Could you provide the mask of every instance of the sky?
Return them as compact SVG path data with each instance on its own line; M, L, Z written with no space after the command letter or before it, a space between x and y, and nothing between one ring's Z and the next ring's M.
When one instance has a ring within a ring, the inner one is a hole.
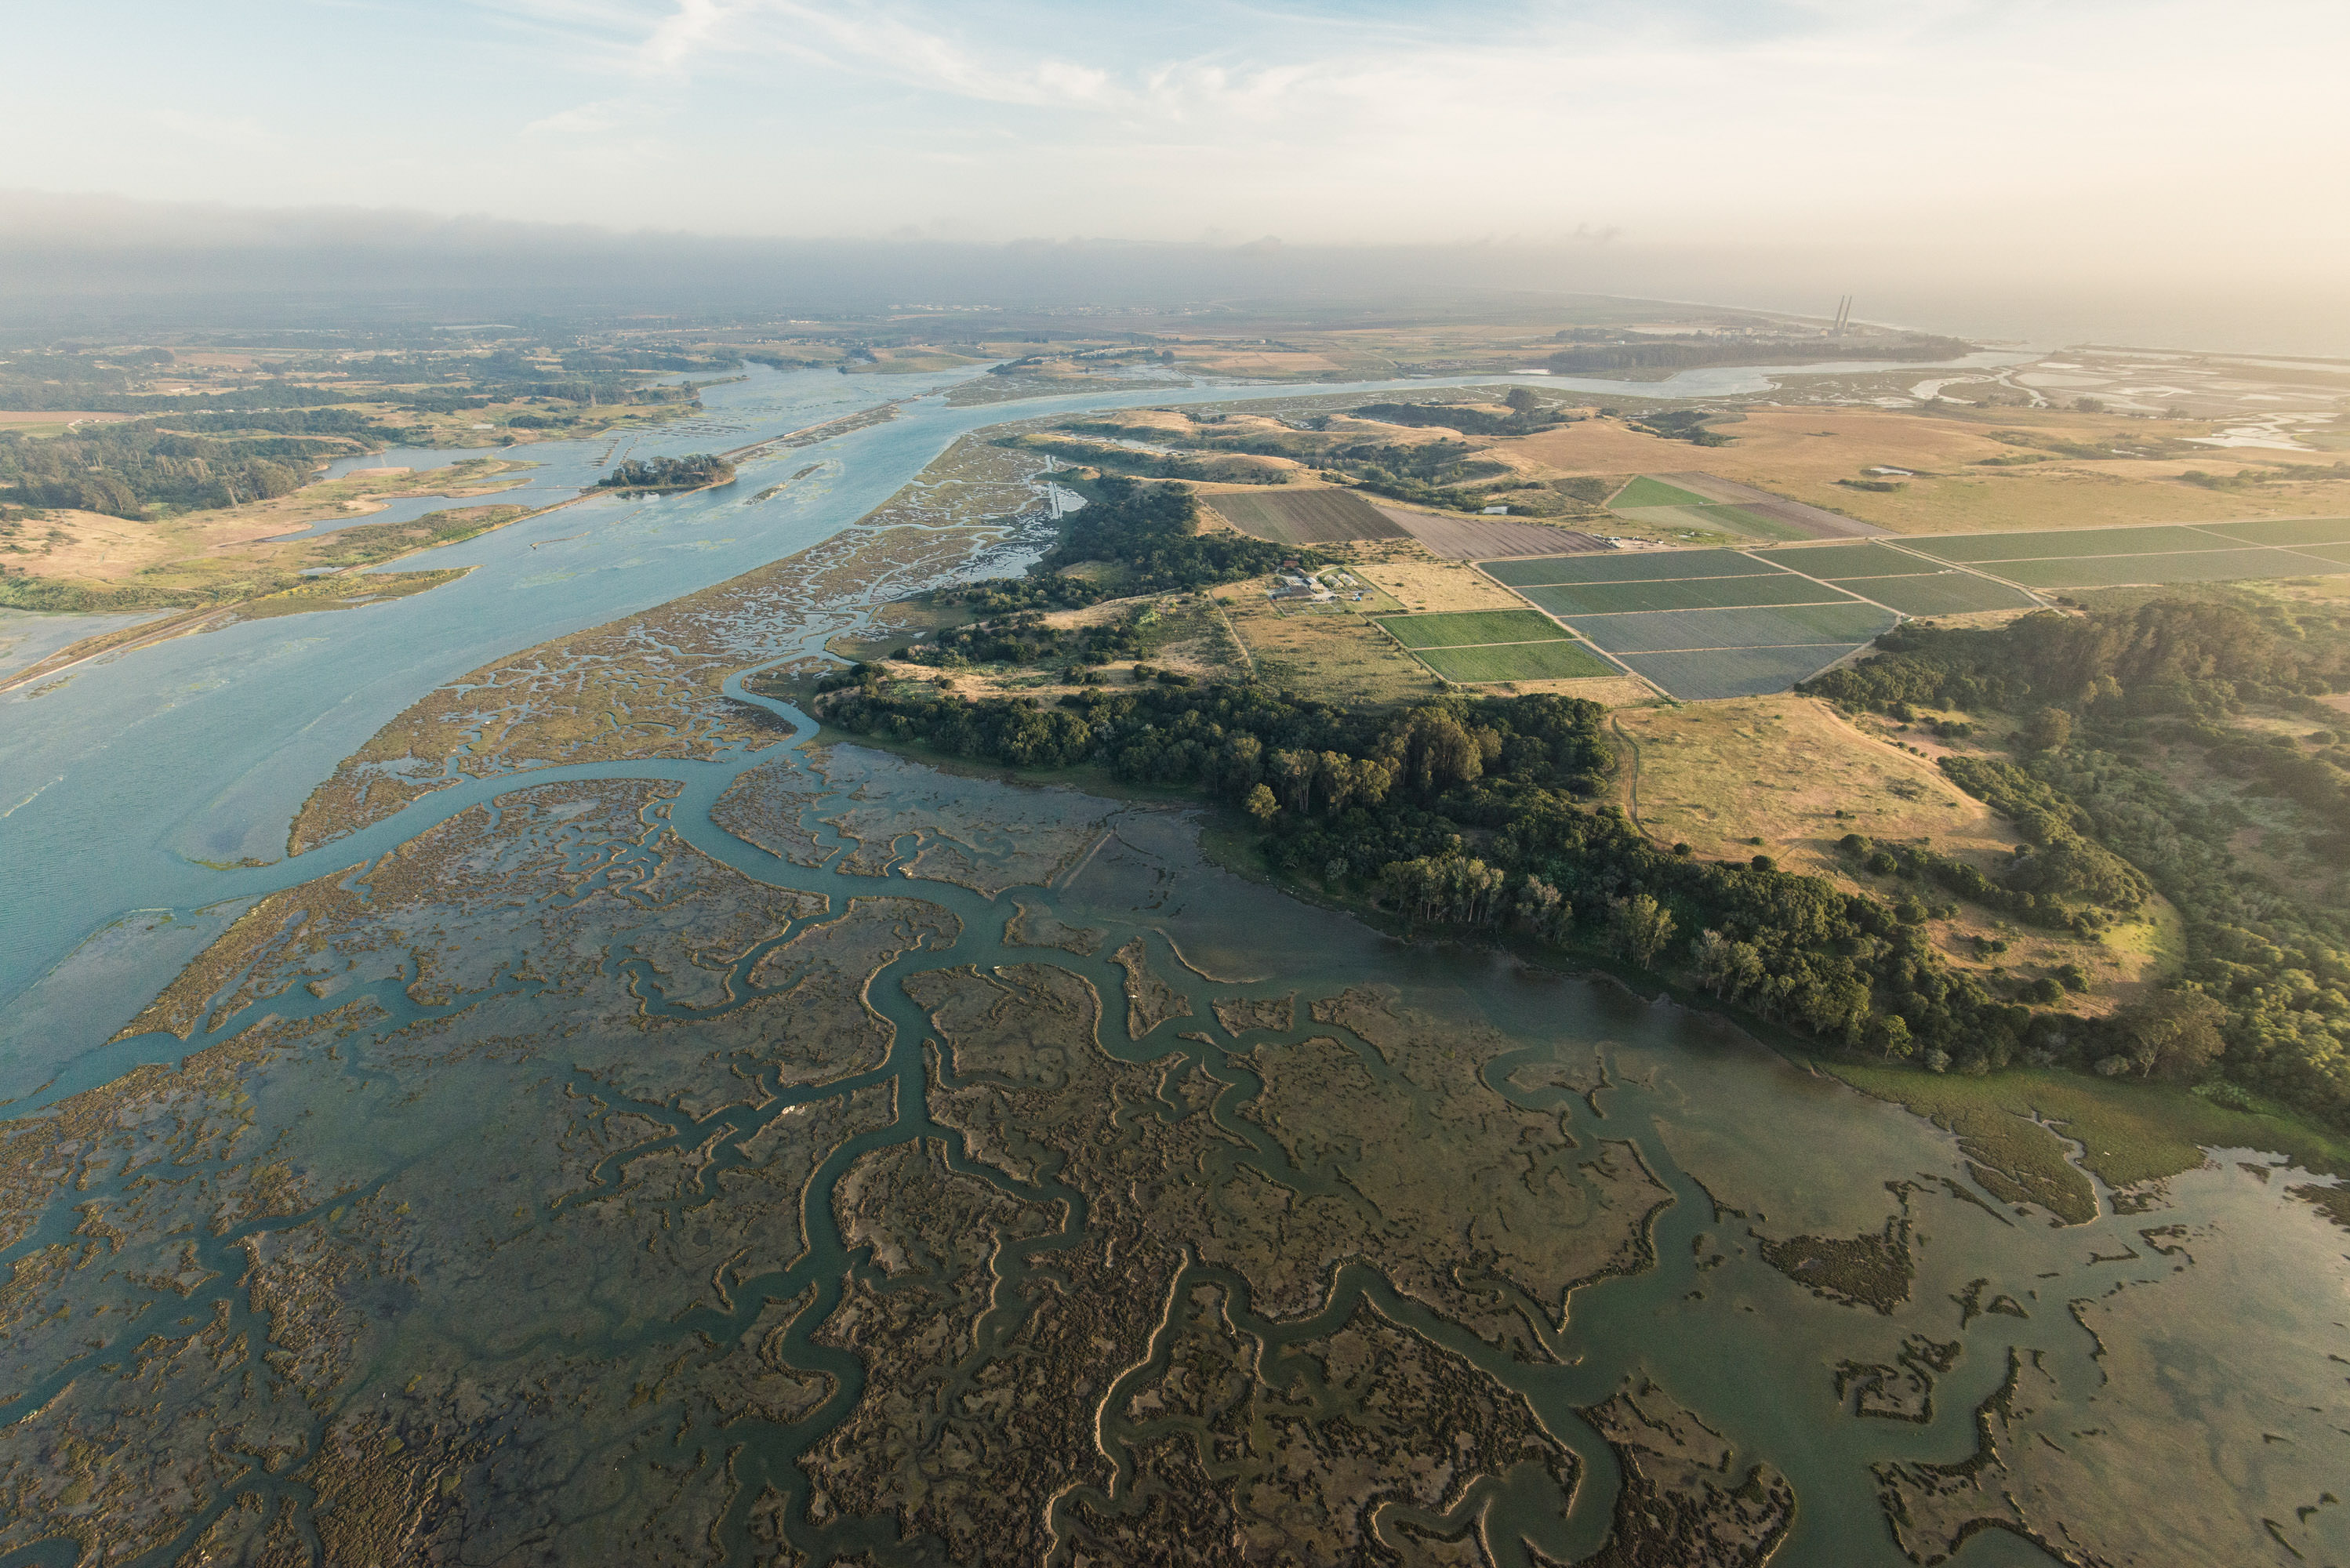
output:
M129 197L196 234L255 212L333 216L389 209L424 223L492 220L756 237L993 243L1025 239L1510 246L1566 257L1579 285L1613 289L1647 278L1683 292L1736 276L1827 293L1933 279L1957 288L2024 282L2073 292L2330 295L2350 226L2338 183L2350 137L2338 74L2350 51L2350 5L2275 0L1652 0L1619 3L1077 5L751 0L85 0L5 10L12 90L0 100L0 132L19 153L0 179L0 227L105 242L109 206L38 198Z

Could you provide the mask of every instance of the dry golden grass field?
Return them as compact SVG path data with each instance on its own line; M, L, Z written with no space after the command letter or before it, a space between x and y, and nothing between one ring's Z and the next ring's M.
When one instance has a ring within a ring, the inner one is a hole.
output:
M1351 705L1383 705L1435 696L1444 685L1367 618L1336 606L1282 610L1266 599L1264 579L1217 588L1216 594L1233 630L1246 647L1259 678L1315 700Z
M2350 475L2222 493L2180 483L2187 469L2228 475L2261 461L2294 461L2293 454L2219 449L2183 458L2082 460L2054 457L2046 462L1984 466L1985 461L2035 455L2027 448L1995 440L1991 432L2005 429L2051 440L2125 447L2150 439L2146 422L2067 411L2010 410L1992 417L1806 406L1751 408L1742 421L1719 427L1732 444L1706 449L1636 431L1619 421L1593 419L1497 443L1497 452L1532 460L1538 473L1618 476L1690 469L1718 474L1905 533L1957 533L2350 512ZM1838 483L1877 465L1911 469L1917 474L1897 492L1866 492Z
M1390 559L1351 566L1350 569L1393 597L1402 607L1414 613L1523 608L1525 602L1464 563L1434 561L1422 555L1420 559Z
M521 482L511 475L531 464L503 458L469 460L418 474L402 468L364 471L271 500L155 521L130 521L94 513L55 509L38 522L18 525L17 548L0 555L13 574L111 586L133 583L159 588L214 587L259 573L297 570L307 563L303 539L286 539L316 520L358 518L381 511L395 497L430 495L461 499L490 495Z
M2006 824L1949 782L1929 759L1846 722L1824 701L1791 695L1620 710L1613 720L1638 745L1638 815L1643 826L1664 843L1687 842L1700 858L1743 860L1757 853L1773 855L1785 869L1826 877L1851 890L1898 898L1898 882L1863 871L1835 847L1845 834L1858 833L1874 839L1918 841L1988 871L2008 857L2018 840ZM2155 919L2089 941L2016 924L1972 905L1961 905L1958 919L1929 923L1945 954L1963 967L1987 971L1995 963L2026 980L2066 962L2078 962L2093 977L2092 993L2067 1002L2078 1011L2102 1011L2135 994L2175 950L2175 918L2160 909ZM1628 758L1617 775L1618 800L1629 809L1635 774ZM1975 936L2007 941L2007 951L1985 961L1974 948ZM1930 755L1944 747L1920 744Z
M1544 694L1582 699L1617 709L1653 704L1660 701L1658 691L1646 681L1634 676L1619 675L1552 680L1524 680L1483 686L1476 689L1479 695L1498 696Z

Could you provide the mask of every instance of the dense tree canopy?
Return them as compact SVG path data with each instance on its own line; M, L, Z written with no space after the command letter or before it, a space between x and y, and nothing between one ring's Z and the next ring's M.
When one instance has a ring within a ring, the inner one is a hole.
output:
M2186 755L2251 793L2294 803L2303 812L2303 857L2334 866L2350 847L2350 753L2334 738L2339 716L2313 699L2350 685L2350 629L2330 611L2293 609L2274 601L2163 597L2123 607L2030 616L1991 631L1909 627L1878 640L1884 656L1827 673L1809 691L1908 719L1918 706L2010 711L2020 719L2014 760L1954 755L1941 764L1953 781L2012 820L2033 851L2002 879L2008 892L2124 912L2158 890L2186 920L2186 964L2178 995L2202 998L2215 1012L2210 1028L2153 1033L2142 1016L2120 1017L2095 1047L2100 1069L2193 1075L2216 1059L2230 1077L2340 1121L2350 1121L2350 910L2252 869L2238 857L2233 839L2248 824L2241 813L2187 796L2157 764L2167 755ZM2327 726L2301 742L2227 723L2248 707L2298 713ZM2192 1043L2147 1047L2156 1034Z
M1106 475L1093 483L1094 499L1062 520L1060 536L1026 577L988 579L939 590L931 597L939 603L972 605L989 617L1024 610L1083 607L1110 597L1191 590L1271 573L1286 559L1315 560L1315 556L1236 534L1201 535L1199 504L1190 490L1180 484L1148 483ZM1120 568L1115 587L1069 574L1066 569L1090 561Z
M2022 1058L2104 1073L2197 1081L2217 1072L2340 1122L2350 1122L2350 915L2297 899L2236 864L2228 846L2236 824L2185 798L2137 753L2149 740L2199 746L2218 768L2302 805L2320 826L2316 847L2350 846L2350 749L2314 731L2316 752L2220 722L2251 701L2327 714L2312 695L2350 684L2350 637L2342 627L2210 599L2169 599L2086 615L2033 615L1993 632L1908 627L1880 640L1880 657L1823 677L1813 691L1915 720L1917 705L2013 714L2012 750L1946 758L1951 779L2012 821L2023 844L1990 871L1911 843L1844 842L1856 862L1900 880L1890 902L1778 868L1769 857L1716 863L1655 842L1599 794L1614 764L1598 705L1559 697L1446 698L1399 709L1337 707L1252 682L1085 689L1058 700L961 698L858 667L827 680L818 711L836 727L1022 768L1097 767L1131 783L1188 789L1232 804L1258 824L1272 865L1413 923L1482 929L1670 974L1826 1045L1944 1071L1991 1072ZM1036 612L1099 599L1107 591L1062 568L1097 560L1120 570L1124 593L1191 588L1268 569L1280 547L1198 531L1193 502L1179 487L1107 479L1031 576L943 591L993 617L941 640L938 659L1086 657ZM2018 919L2086 935L2141 911L2158 890L2187 917L2188 970L2172 986L2102 1021L2058 1010L2090 981L2077 966L2026 982L1992 982L1944 961L1927 923L1962 898ZM1947 714L1937 726L1954 739L1977 727Z
M0 432L0 499L22 505L80 509L126 518L143 518L157 509L182 511L218 508L288 493L305 484L320 461L352 451L351 443L296 433L225 438L157 429L153 421L89 427L72 435L43 440ZM234 421L234 428L250 429L270 415L207 415L173 424ZM276 415L282 423L307 425L316 410L297 421Z
M1720 996L1833 1044L1982 1068L2007 1064L2033 1040L2033 1015L1944 965L1925 934L1875 900L1841 893L1826 881L1750 865L1702 862L1651 843L1615 806L1591 804L1613 764L1598 705L1567 698L1445 699L1402 711L1349 710L1250 684L1078 692L1048 708L1033 701L885 691L874 670L859 666L820 701L827 722L856 732L921 742L954 753L1033 769L1094 763L1129 782L1191 787L1244 807L1269 826L1264 852L1275 865L1362 892L1408 919L1512 929L1545 943L1585 945L1640 967L1693 965L1696 980Z
M733 478L735 471L731 463L710 453L626 460L597 482L599 487L630 490L688 489L723 483Z

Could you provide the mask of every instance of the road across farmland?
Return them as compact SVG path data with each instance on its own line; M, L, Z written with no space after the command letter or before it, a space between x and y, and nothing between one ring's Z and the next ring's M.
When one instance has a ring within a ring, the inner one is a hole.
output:
M2028 607L2038 601L2023 591L1954 566L1872 545L1843 544L1754 554L1727 549L1617 553L1482 563L1487 574L1582 635L1610 659L1676 696L1691 699L1754 695L1779 691L1846 658L1909 613L1950 613L1964 608Z
M1484 645L1565 639L1569 635L1547 617L1535 610L1504 609L1374 617L1378 624L1407 649L1417 651L1427 648Z
M2012 534L1914 537L1902 542L1907 549L1966 566L2029 588L2085 587L2132 585L2165 585L2335 575L2350 572L2350 519L2260 519L2241 523L2125 527Z
M1523 643L1440 648L1415 650L1414 656L1448 680L1470 683L1610 676L1617 673L1617 668L1579 641L1563 639Z
M1625 551L1479 563L1488 576L1588 639L1619 665L1683 699L1752 695L1783 690L1858 650L1902 618L2029 608L2043 603L2035 589L2155 585L2350 574L2350 519L2269 519L2230 524L2146 525L1999 535L1932 535L1766 548Z
M1415 658L1445 680L1465 683L1606 676L1618 672L1617 667L1582 643L1555 620L1535 609L1451 612L1373 618L1378 625Z

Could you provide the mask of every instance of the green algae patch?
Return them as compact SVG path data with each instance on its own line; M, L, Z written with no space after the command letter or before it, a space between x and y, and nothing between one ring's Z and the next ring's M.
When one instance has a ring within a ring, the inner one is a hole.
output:
M1822 1061L1819 1065L1866 1093L1898 1103L1957 1134L1985 1188L2006 1200L2037 1202L2070 1224L2095 1217L2095 1196L2068 1155L2064 1137L2080 1143L2079 1165L2119 1190L2201 1167L2206 1147L2251 1147L2280 1153L2314 1173L2350 1172L2350 1140L2292 1118L2231 1109L2170 1085L2108 1082L2055 1071L2021 1070L1983 1077L1929 1075L1909 1070Z

